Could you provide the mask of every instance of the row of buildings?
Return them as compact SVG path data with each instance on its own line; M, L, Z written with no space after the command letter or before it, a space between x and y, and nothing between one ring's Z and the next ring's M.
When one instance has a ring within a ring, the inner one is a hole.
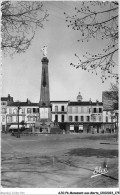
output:
M91 100L87 101L82 101L82 97L80 93L80 91L78 95L76 101L50 101L51 106L51 110L49 118L51 118L51 121L54 122L58 123L59 127L63 130L63 129L67 132L72 132L76 133L83 132L93 132L93 131L98 133L101 132L115 132L116 128L118 125L118 119L116 113L118 113L118 108L114 109L104 109L104 103L97 100L96 102L92 102ZM27 128L31 128L34 127L36 122L41 118L42 112L40 112L40 108L38 103L33 103L29 100L27 98L26 102L19 102L21 101L14 102L13 97L11 97L9 93L7 97L1 97L1 124L2 130L3 132L8 131L9 131L10 128L14 128L18 126L18 122L20 129L23 125ZM43 118L47 118L48 112L44 110L43 115L47 115L42 117Z
M45 131L51 133L62 129L66 132L76 133L83 132L113 132L117 129L118 125L118 108L115 109L115 103L112 99L110 93L103 93L102 102L97 101L93 103L91 100L87 101L82 101L82 97L80 93L77 96L77 101L50 101L49 76L48 65L49 61L46 55L46 52L43 52L43 57L41 61L42 63L41 82L40 99L39 103L32 103L29 99L25 102L19 102L21 101L14 102L13 98L8 93L8 97L1 97L1 121L2 131L6 132L13 128L13 129L18 127L18 129L24 126L25 127L41 133Z

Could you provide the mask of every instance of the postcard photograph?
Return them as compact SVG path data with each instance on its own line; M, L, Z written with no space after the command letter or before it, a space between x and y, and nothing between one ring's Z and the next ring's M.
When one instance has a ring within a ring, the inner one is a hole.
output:
M119 17L119 1L2 1L1 6L1 110L1 189L3 194L11 189L22 194L28 193L29 194L83 194L91 194L92 190L98 194L103 192L107 192L119 194L119 91L119 57L118 53Z

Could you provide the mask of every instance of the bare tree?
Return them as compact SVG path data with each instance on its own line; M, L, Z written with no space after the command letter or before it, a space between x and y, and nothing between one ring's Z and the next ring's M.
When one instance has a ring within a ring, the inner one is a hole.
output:
M103 94L103 101L104 103L104 99L108 101L110 100L112 105L113 110L115 106L118 110L119 95L119 90L118 83L111 83L109 91L104 91Z
M112 83L111 82L110 93L111 91L111 96L114 102L118 104L119 100L119 89L118 84Z
M114 104L115 116L115 122L116 136L116 142L118 140L119 136L119 127L118 123L119 119L119 110L118 112L119 108L119 88L118 83L114 84L115 83L111 83L110 91L111 93L108 92L108 96L109 94L113 100Z
M2 25L1 30L2 38L1 47L4 53L5 54L9 53L11 54L25 52L28 48L30 45L33 38L34 38L37 27L43 28L43 23L46 19L47 21L48 14L46 9L46 12L43 8L43 3L38 1L3 1L1 4L2 18L1 16Z
M102 42L107 44L103 50L103 51L94 55L87 52L86 53L82 58L78 57L81 55L75 54L75 55L78 59L78 64L71 63L71 65L77 68L81 68L84 70L92 71L93 74L94 70L97 76L97 70L101 68L101 73L102 82L109 77L114 77L118 79L118 70L116 71L118 65L116 61L118 49L118 2L116 1L89 1L87 2L80 2L79 7L81 8L75 7L75 15L71 16L69 14L65 13L64 13L66 17L66 21L68 24L69 22L68 27L70 27L74 30L79 30L81 35L81 39L77 41L79 42L83 42L85 41L89 42L92 38L95 39L100 39L104 41Z

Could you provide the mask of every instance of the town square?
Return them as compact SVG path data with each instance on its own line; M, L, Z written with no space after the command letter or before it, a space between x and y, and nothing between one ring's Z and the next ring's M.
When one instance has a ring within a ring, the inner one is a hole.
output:
M7 2L3 1L1 5L2 15L2 62L1 66L2 74L2 83L1 87L2 91L1 102L1 186L3 190L12 188L21 189L25 188L56 189L58 193L66 193L58 189L69 189L75 188L79 193L84 189L114 189L118 194L119 180L119 85L118 62L118 2L84 1L45 1L41 2L27 1L11 1Z

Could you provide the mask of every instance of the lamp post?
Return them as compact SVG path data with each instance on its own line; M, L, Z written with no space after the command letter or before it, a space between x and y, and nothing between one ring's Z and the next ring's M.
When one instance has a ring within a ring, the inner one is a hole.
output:
M114 113L116 114L116 140L118 140L119 134L118 119L118 112Z
M18 127L17 138L20 138L20 134L19 125L19 110L21 109L19 105L18 108Z

